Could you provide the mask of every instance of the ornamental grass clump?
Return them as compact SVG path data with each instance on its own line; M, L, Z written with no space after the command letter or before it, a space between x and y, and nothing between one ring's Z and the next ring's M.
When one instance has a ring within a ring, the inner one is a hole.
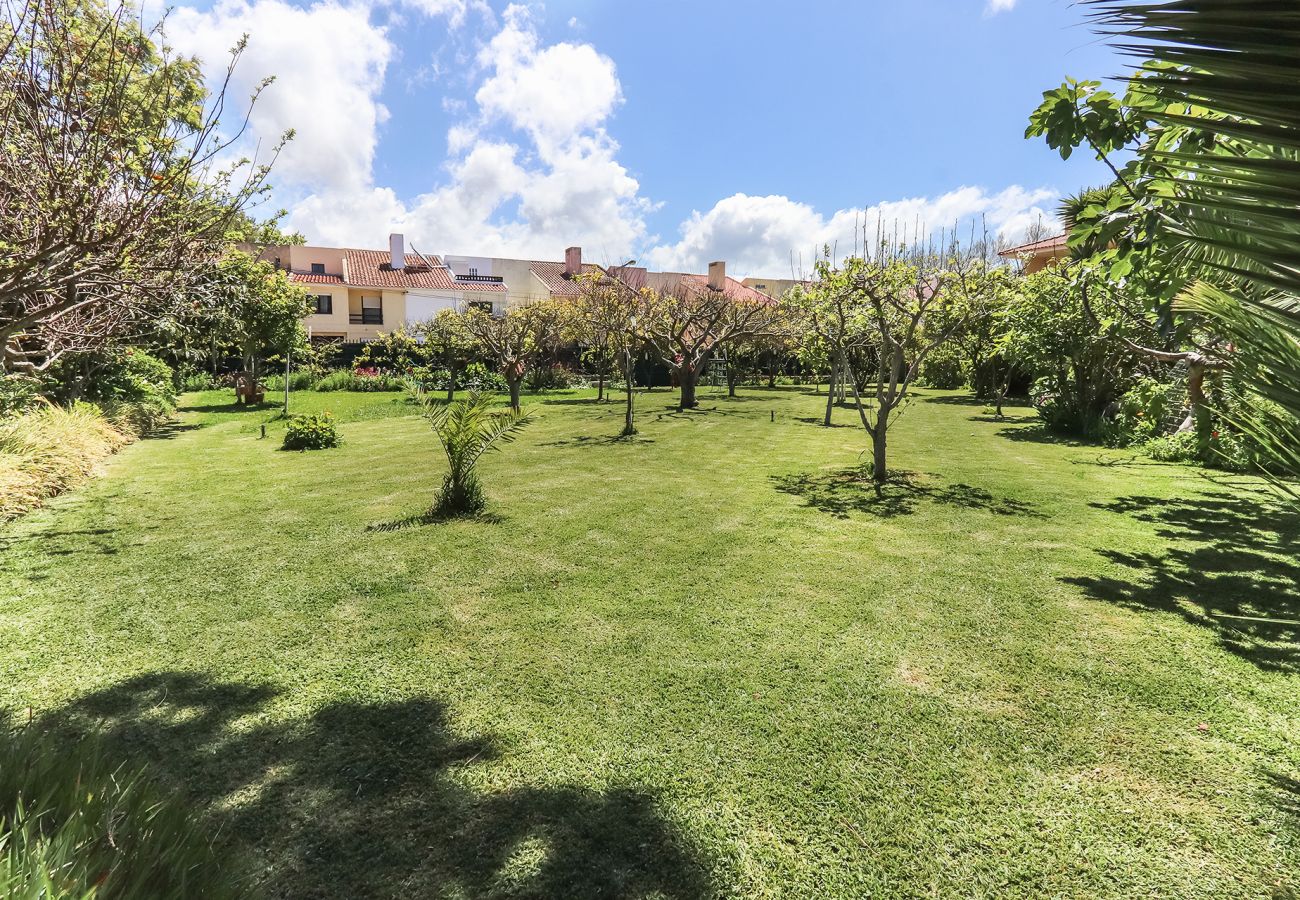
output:
M131 771L110 762L93 742L64 742L31 726L11 734L6 723L0 723L0 896L18 898L91 898L109 900L150 897L180 897L231 898L247 895L245 876L230 870L225 855L218 853L199 818L172 793L164 793L139 770Z
M66 490L91 474L98 463L130 441L130 435L114 425L95 404L76 403L68 407L40 405L17 416L0 421L0 520L11 519L41 505L45 500Z
M488 395L474 392L464 399L447 403L431 400L426 395L421 398L425 415L442 444L449 463L449 469L431 511L434 516L445 517L474 514L483 511L485 503L476 467L481 457L501 444L512 442L525 427L533 421L531 413L514 409L492 410L493 399Z

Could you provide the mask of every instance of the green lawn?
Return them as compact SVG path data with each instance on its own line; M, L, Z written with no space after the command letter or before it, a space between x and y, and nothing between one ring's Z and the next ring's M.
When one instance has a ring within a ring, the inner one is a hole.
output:
M228 394L190 395L181 426L124 450L96 481L0 531L0 704L16 716L103 734L110 751L173 782L244 855L248 877L269 895L299 897L1259 897L1300 891L1300 609L1299 519L1249 479L1153 463L1125 453L1044 440L1027 409L999 423L961 395L922 392L893 433L893 466L912 473L878 501L857 471L866 442L860 427L817 427L822 400L803 389L744 389L735 401L705 393L701 412L674 413L667 391L642 396L640 438L615 442L622 408L573 393L530 398L538 423L483 466L491 517L412 526L442 480L443 458L427 426L398 395L295 394L297 411L331 409L342 422L343 448L308 454L280 453L275 410L223 411Z

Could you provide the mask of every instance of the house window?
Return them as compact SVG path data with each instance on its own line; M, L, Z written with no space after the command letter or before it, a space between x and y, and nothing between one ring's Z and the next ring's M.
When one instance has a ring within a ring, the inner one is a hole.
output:
M281 264L282 262L281 257L274 257L274 268L277 270L281 269Z
M323 263L311 263L310 270L312 274L325 274L325 267Z
M328 294L321 294L313 297L315 307L314 312L317 314L327 315L332 313L332 296Z
M382 298L377 296L366 296L361 298L361 309L359 313L350 313L349 318L350 324L383 324L382 305Z

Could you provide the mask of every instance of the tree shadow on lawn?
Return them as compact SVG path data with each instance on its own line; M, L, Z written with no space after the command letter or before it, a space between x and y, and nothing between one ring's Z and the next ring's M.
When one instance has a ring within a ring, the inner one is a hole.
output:
M1041 517L1029 503L1008 498L998 498L982 488L960 483L946 485L929 483L930 476L904 471L891 471L887 482L878 494L868 469L851 468L823 475L803 474L771 477L778 491L800 497L810 506L837 518L848 519L851 512L863 512L883 519L913 514L923 503L936 503L1007 516Z
M147 441L156 440L172 440L183 434L201 429L203 425L192 423L184 423L173 421L164 424L146 433L142 439Z
M1031 425L1025 424L1000 429L996 434L1010 441L1060 445L1074 447L1099 446L1082 440L1074 436L1059 433L1052 431L1042 424Z
M1131 570L1131 577L1090 576L1062 579L1085 590L1090 597L1136 610L1176 613L1189 622L1211 629L1225 649L1268 671L1300 672L1300 567L1295 556L1300 530L1300 512L1271 496L1253 491L1245 493L1218 493L1187 499L1131 496L1092 506L1153 524L1156 534L1170 542L1163 554L1137 553L1111 549L1097 550L1104 559Z
M638 435L585 435L538 444L542 447L592 447L616 445L647 444L655 443L654 439L642 437Z
M254 888L268 896L312 898L471 896L700 898L711 892L707 870L681 835L657 813L654 796L627 786L604 791L553 785L481 790L465 785L461 772L494 759L500 752L491 736L464 737L452 730L446 705L430 697L372 704L342 699L288 724L260 719L261 710L279 694L272 687L217 682L194 673L164 672L134 678L85 697L35 723L70 740L91 736L101 751L134 767L145 762L149 773L203 811L221 844L241 851Z
M430 510L401 518L367 525L365 531L369 533L384 533L461 521L470 521L490 525L498 525L507 521L506 517L497 513L486 511L469 514L454 514L438 513Z
M796 417L794 421L805 424L808 424L826 428L857 428L861 425L832 422L829 426L825 424L824 417Z

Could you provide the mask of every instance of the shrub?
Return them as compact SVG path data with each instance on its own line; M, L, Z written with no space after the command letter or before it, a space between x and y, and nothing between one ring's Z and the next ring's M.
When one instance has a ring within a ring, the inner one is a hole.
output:
M967 379L962 359L956 348L951 345L943 345L933 350L923 363L920 380L923 385L931 388L946 390L957 389L966 385Z
M1176 384L1149 378L1139 379L1117 402L1117 409L1113 417L1102 426L1102 436L1109 445L1121 447L1144 443L1162 435L1171 416L1178 412L1177 406L1182 400L1182 387Z
M193 371L178 377L179 390L183 392L194 392L220 389L225 386L220 378L210 373Z
M359 392L401 391L407 388L404 380L395 376L380 374L370 369L360 369L355 372L349 371L337 371L324 376L315 383L314 390L322 392L348 391Z
M29 728L15 734L0 729L0 897L119 898L197 896L219 898L239 896L241 879L226 871L195 816L171 795L159 790L140 771L130 772L107 763L95 744L70 745Z
M35 405L39 402L40 384L33 379L0 375L0 418L19 414Z
M1145 443L1142 448L1145 453L1155 460L1166 462L1196 462L1200 460L1197 436L1192 429L1170 435L1159 436Z
M304 370L290 372L289 379L289 387L290 391L310 390L314 388L316 378L312 372ZM285 377L281 373L262 379L262 385L269 392L283 392L285 384Z
M463 371L458 374L456 388L473 392L504 392L509 389L506 380L501 374L490 369L484 364L480 362L475 362L468 365ZM445 383L439 389L446 390Z
M317 450L338 447L340 442L335 422L329 413L293 416L289 421L283 443L283 450Z
M524 380L525 386L531 391L557 390L570 388L582 381L581 376L562 364L556 363L549 366L536 366L528 370Z
M68 408L44 404L0 423L0 520L12 518L38 506L45 500L65 490L90 474L97 463L127 443L131 439L118 428L94 404L78 403Z
M95 358L87 373L80 398L97 404L109 419L123 429L140 434L151 430L170 418L175 411L176 391L173 371L166 363L141 350L126 347ZM69 372L55 373L66 385ZM69 365L75 366L78 361L72 360ZM68 395L56 390L55 395Z

